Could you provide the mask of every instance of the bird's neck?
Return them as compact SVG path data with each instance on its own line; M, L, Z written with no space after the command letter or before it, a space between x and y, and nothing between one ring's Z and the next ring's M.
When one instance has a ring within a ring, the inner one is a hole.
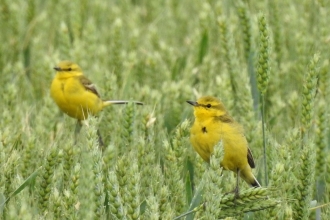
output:
M226 112L222 112L216 111L218 112L201 111L195 111L194 114L195 118L201 121L208 120L213 120L215 118L220 117L226 115Z

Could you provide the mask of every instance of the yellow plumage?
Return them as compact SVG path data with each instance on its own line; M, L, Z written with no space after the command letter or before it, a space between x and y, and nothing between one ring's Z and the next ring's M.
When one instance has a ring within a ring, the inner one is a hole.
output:
M255 187L260 187L260 185L254 176L251 170L255 166L251 151L249 150L247 142L243 132L243 128L230 116L221 101L216 98L210 96L206 96L197 100L197 102L191 101L186 101L190 104L194 106L194 112L195 120L191 130L190 140L192 145L195 150L205 161L209 162L214 146L221 141L223 142L224 150L224 157L220 164L224 169L233 171L242 177L246 182Z
M110 101L103 101L100 97L95 87L89 79L84 76L82 71L80 67L76 64L69 61L61 61L55 69L57 73L51 84L51 96L62 111L71 117L78 119L80 121L86 119L90 115L95 115L100 111L106 106L112 104L125 104L129 101ZM140 102L134 102L137 104L143 104Z

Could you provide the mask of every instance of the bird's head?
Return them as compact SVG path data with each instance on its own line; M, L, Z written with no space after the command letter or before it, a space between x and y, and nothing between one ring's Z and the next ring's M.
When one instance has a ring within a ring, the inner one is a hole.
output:
M70 72L74 73L72 72L82 72L81 68L76 64L70 61L62 61L55 67L53 68L58 72L66 72L66 73Z
M205 96L200 98L196 101L187 101L187 103L191 104L194 108L194 114L196 118L204 118L213 117L222 116L226 114L226 110L222 102L218 99L214 97L210 96Z

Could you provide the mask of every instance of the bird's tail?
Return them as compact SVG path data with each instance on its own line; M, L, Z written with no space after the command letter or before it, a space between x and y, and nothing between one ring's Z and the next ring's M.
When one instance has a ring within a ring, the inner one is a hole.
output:
M131 102L138 105L143 105L143 103L138 101L134 101L118 100L105 100L107 101L103 101L103 106L106 106L114 104L127 104Z
M261 187L260 183L258 182L254 175L253 174L254 181L253 181L249 184L253 187L258 188L256 187Z
M253 187L261 187L260 183L258 182L256 178L253 174L251 169L249 165L247 165L244 169L240 170L240 175L247 183Z

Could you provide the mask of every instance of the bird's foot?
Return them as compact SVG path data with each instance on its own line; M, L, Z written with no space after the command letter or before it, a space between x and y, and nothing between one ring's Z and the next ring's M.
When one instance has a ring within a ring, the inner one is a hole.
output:
M225 195L231 194L235 194L234 195L233 199L235 204L236 204L236 200L239 199L239 188L237 187L235 187L235 189L229 192L225 193Z

